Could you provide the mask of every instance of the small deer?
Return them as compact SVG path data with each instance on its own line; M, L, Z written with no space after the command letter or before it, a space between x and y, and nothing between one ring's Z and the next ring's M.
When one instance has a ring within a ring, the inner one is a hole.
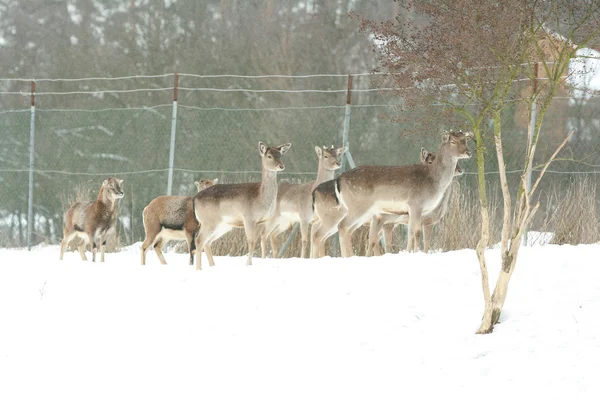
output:
M309 225L313 222L314 216L312 204L312 191L323 182L333 179L335 171L340 168L341 164L340 158L347 148L322 147L316 146L315 150L318 157L318 170L316 180L311 182L300 184L294 184L287 182L279 182L277 205L274 215L265 224L265 228L261 236L262 258L266 257L267 248L266 237L270 239L273 258L277 258L278 254L275 238L290 227L294 223L299 223L302 240L301 258L305 258L309 236Z
M161 264L166 265L166 261L162 252L164 245L171 240L186 240L188 246L189 256L189 265L193 265L194 255L194 238L199 226L194 214L193 205L193 198L190 196L161 196L152 200L143 210L143 221L146 237L142 245L141 258L141 265L145 265L146 261L146 254L149 248L153 246ZM194 182L198 192L199 192L218 183L218 179L212 180L203 180Z
M471 153L467 145L468 140L472 137L472 133L455 132L451 131L444 135L436 157L430 165L390 166L361 166L342 174L338 179L337 189L340 202L349 210L338 225L342 256L347 257L353 255L351 237L356 229L377 214L408 214L408 241L407 250L411 252L419 249L423 215L430 214L439 204L446 190L451 183L455 173L457 161L462 158L469 158Z
M81 239L78 248L82 260L86 262L85 248L88 243L92 245L92 261L95 262L97 249L99 246L101 251L100 262L104 262L105 246L108 238L112 235L116 234L117 210L116 201L124 196L122 188L123 180L112 177L103 181L98 195L96 201L92 202L77 202L71 206L65 215L65 222L63 238L61 242L60 257L62 261L64 253L67 246L73 239L77 237Z
M383 235L385 243L385 253L391 252L393 233L393 229L399 224L408 224L408 214L383 214L374 216L371 222L369 234L369 239L366 252L366 257L372 254L380 255L379 247L377 243L380 238L381 231L383 231ZM442 199L433 212L423 216L423 223L422 227L423 231L424 253L429 252L431 234L433 226L439 222L447 212L448 206L452 191L452 184L450 184L444 193ZM435 158L435 153L429 152L425 149L421 147L421 164L426 165L431 164ZM462 170L457 163L454 176L459 176L463 174Z
M262 182L216 185L200 192L194 197L194 207L196 218L200 225L196 238L196 269L201 270L201 254L205 250L210 266L215 266L211 248L211 243L233 228L244 228L249 248L247 265L251 265L256 242L262 226L275 213L278 188L277 181L277 173L285 168L281 158L291 147L291 143L270 147L259 141L258 148L262 164Z

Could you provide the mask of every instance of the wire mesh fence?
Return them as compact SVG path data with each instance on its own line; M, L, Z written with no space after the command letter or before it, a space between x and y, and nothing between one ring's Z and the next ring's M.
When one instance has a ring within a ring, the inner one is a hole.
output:
M214 75L167 74L156 76L72 79L43 79L35 81L35 109L31 109L32 81L23 79L0 79L0 188L0 246L27 246L31 128L35 133L31 225L31 244L59 242L62 237L63 214L74 199L94 200L103 180L112 175L124 179L126 194L119 204L119 244L126 245L143 240L142 210L154 197L167 194L170 175L173 195L194 195L194 180L216 178L223 182L247 182L261 179L257 143L260 139L269 144L293 143L292 149L284 158L286 168L279 178L302 183L315 178L318 165L314 146L341 145L346 107L348 76L335 74L300 76L265 75L256 76ZM420 147L437 150L441 128L453 128L453 122L436 106L418 108L407 111L396 121L398 99L392 90L382 89L377 75L354 74L349 132L350 150L356 164L396 165L418 163ZM560 206L560 200L548 201L585 177L588 186L597 184L600 174L600 98L577 99L558 95L545 119L536 164L546 159L571 129L575 134L549 171L541 191L543 209L532 229L548 229L549 218ZM466 221L462 224L448 220L441 224L435 248L471 247L477 231L477 209L465 215L456 214L466 202L473 202L476 185L475 159L460 161L465 174L459 178L453 218ZM521 177L527 138L527 115L516 105L505 112L502 123L509 179L512 187ZM495 154L488 154L489 188L491 193L497 192L497 176L494 172ZM243 243L234 251L225 243L221 252L244 252ZM598 208L600 200L594 190L591 204ZM399 234L394 245L400 248L403 235Z

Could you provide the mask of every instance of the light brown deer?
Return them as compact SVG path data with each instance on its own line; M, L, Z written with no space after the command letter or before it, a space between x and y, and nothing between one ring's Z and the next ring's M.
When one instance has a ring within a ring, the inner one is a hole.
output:
M104 262L104 256L107 239L112 235L116 235L117 212L116 201L124 196L122 188L123 180L112 177L103 181L98 195L96 201L92 202L77 202L71 206L65 215L65 223L62 242L61 240L60 260L63 259L64 252L68 244L77 237L80 241L78 248L82 260L86 261L85 249L88 243L91 244L92 256L92 261L95 262L98 247L101 249L100 262Z
M369 235L369 239L366 252L366 256L373 254L377 256L381 254L377 243L380 238L381 232L383 232L386 253L391 252L393 233L393 229L399 224L408 225L408 214L385 214L373 216L370 226ZM447 211L450 198L451 198L453 184L450 184L444 193L443 197L435 210L428 214L423 216L423 220L422 224L424 249L425 254L429 251L432 228L436 224L443 218ZM435 158L435 153L429 152L425 149L421 147L421 163L425 165L432 163ZM463 174L462 170L457 163L454 176L459 176Z
M291 143L270 147L259 141L258 148L262 163L262 178L261 182L235 184L226 184L216 185L200 192L194 198L194 206L196 218L201 225L196 236L196 269L201 271L201 258L203 250L206 251L207 258L210 266L214 266L211 248L212 242L235 227L244 227L249 249L247 265L251 265L253 252L262 226L275 212L278 188L277 181L277 173L285 168L281 158L291 147Z
M189 265L193 265L195 248L194 243L194 238L199 226L194 214L193 205L193 198L190 196L159 196L151 201L143 210L143 223L146 236L141 248L141 265L145 265L146 261L146 254L149 248L153 246L161 264L166 265L167 263L162 252L164 245L171 240L186 240L188 246L189 256ZM194 182L198 192L199 192L218 183L218 179L212 180L203 180Z
M278 257L278 249L275 240L278 235L288 229L295 223L299 223L302 241L301 255L303 259L307 254L309 235L309 225L313 222L314 216L312 204L312 191L323 182L333 179L336 170L340 168L341 164L340 158L347 148L322 147L316 146L315 150L318 157L318 170L316 180L311 182L300 184L294 184L287 182L279 182L277 205L274 215L265 224L265 228L261 236L262 258L266 257L267 248L266 237L270 239L273 259Z
M389 166L360 166L339 176L337 187L340 202L349 210L338 225L341 252L343 257L350 257L353 253L351 239L353 232L376 214L408 214L408 240L407 251L418 251L421 236L422 216L430 213L437 207L454 176L457 161L462 158L468 158L472 155L466 142L472 137L472 133L456 132L452 131L445 134L434 161L429 165Z

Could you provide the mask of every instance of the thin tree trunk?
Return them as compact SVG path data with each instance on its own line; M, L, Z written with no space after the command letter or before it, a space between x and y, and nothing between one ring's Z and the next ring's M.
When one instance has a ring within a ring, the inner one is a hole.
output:
M506 175L506 167L503 156L503 151L501 131L501 120L500 112L496 111L494 114L494 131L495 143L501 189L503 197L503 224L501 242L501 255L507 253L508 249L508 242L511 230L511 197Z
M490 230L489 225L489 215L487 207L482 204L481 208L482 226L482 233L479 241L476 247L476 251L479 262L482 279L482 285L484 297L484 313L481 325L477 332L479 334L484 334L491 333L493 324L491 324L492 316L492 302L490 294L489 277L485 257L485 251L489 238L489 234Z
M489 215L486 188L485 179L485 147L481 133L477 124L474 130L474 134L477 147L478 186L481 211L481 236L476 247L476 251L480 267L482 279L482 286L484 297L484 315L482 325L477 332L480 334L489 333L492 331L483 329L486 326L490 326L492 305L490 292L488 271L485 256L485 251L490 239L490 232Z

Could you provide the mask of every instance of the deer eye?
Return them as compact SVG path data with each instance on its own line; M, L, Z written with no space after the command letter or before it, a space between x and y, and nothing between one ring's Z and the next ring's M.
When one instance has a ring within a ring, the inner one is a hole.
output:
M330 157L327 155L325 155L324 158L327 159Z
M272 159L272 156L269 154L267 157L270 159Z

